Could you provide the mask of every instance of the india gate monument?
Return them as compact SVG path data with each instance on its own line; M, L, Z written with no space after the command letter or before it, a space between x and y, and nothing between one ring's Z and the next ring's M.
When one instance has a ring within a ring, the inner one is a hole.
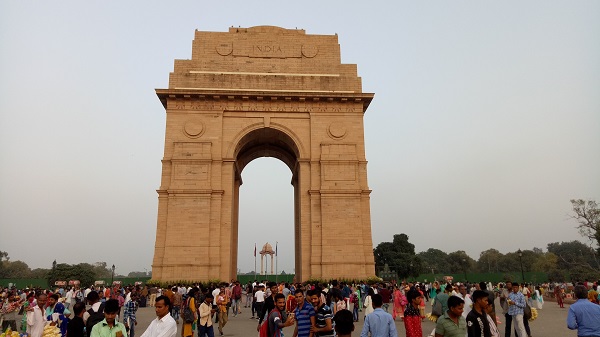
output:
M367 163L365 155L363 116L373 98L374 93L364 93L356 64L342 64L337 35L311 35L300 29L287 29L269 26L230 28L228 32L195 31L190 60L175 60L167 89L157 89L156 93L166 110L166 130L161 182L158 192L158 220L152 271L153 279L164 281L187 280L191 281L230 280L237 277L239 188L242 184L241 174L248 163L260 157L274 157L285 163L291 169L294 192L295 280L343 278L362 279L375 275L370 213L370 191L367 182Z

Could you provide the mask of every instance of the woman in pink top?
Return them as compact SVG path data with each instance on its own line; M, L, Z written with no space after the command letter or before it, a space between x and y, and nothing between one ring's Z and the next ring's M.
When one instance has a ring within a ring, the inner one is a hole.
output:
M394 320L398 317L402 320L403 320L405 307L407 303L407 300L401 289L396 285L393 294L393 311L392 315Z

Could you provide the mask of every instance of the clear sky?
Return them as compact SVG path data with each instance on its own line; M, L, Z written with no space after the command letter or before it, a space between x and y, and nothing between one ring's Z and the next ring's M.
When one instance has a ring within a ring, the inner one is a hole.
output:
M0 1L0 249L8 252L12 260L23 260L32 267L50 267L53 260L68 263L105 261L116 266L117 274L151 269L156 229L157 199L163 152L165 113L153 89L166 88L174 59L190 59L194 30L227 31L230 26L270 25L305 29L307 34L338 34L343 62L357 64L364 91L377 94L364 117L374 245L392 239L393 234L406 232L418 252L433 247L449 252L463 249L476 260L483 249L495 248L504 253L520 249L545 248L548 242L581 239L569 216L571 198L600 199L600 2L596 1L153 1ZM256 159L244 170L240 201L240 270L254 270L253 245L279 241L279 270L293 271L293 201L290 169L273 158Z

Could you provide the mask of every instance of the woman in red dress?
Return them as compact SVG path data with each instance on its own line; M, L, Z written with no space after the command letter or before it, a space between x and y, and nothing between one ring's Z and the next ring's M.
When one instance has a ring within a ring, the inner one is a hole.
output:
M562 290L560 286L556 285L554 289L554 291L555 297L560 308L564 308L563 297L563 295Z
M423 296L420 292L415 289L412 289L407 292L406 296L408 301L404 314L404 323L406 331L406 337L422 337L422 330L421 315L419 309L419 305L423 300Z

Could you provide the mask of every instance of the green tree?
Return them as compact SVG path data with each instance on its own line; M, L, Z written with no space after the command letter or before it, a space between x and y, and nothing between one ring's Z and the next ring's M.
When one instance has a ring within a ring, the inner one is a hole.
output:
M473 273L476 269L476 261L467 255L465 251L460 250L448 254L447 262L448 268L448 272L453 274L468 273Z
M40 268L36 268L30 271L30 278L48 279L48 274L50 271L50 269Z
M498 264L498 268L499 272L506 273L518 271L520 271L520 266L518 254L516 252L513 252L505 254L499 258Z
M492 248L487 250L480 253L479 261L478 259L477 264L477 270L484 273L499 272L499 267L498 263L503 256L504 255L497 250Z
M30 278L31 276L31 271L28 265L25 263L21 261L17 260L18 261L9 262L7 263L5 268L8 278Z
M523 264L523 270L526 272L532 271L534 263L536 262L540 255L532 250L523 250L521 259ZM517 259L518 257L518 251L517 253Z
M532 271L549 273L554 270L558 268L558 258L555 254L550 252L540 254L532 266Z
M9 261L10 257L9 259L8 253L4 251L0 251L0 278L7 278L6 265Z
M133 271L128 274L127 277L146 277L148 276L146 272L142 271ZM109 276L110 278L110 275Z
M381 242L374 250L375 263L377 268L380 269L386 264L390 267L389 268L395 271L399 279L403 279L410 276L417 276L421 271L422 264L420 259L415 254L414 245L408 241L409 237L403 233L401 234L395 234L392 242Z
M498 271L503 273L516 272L521 272L521 267L523 270L523 272L528 272L533 271L533 266L539 257L539 251L535 252L532 250L525 250L521 251L522 256L520 258L518 252L511 252L504 255L499 259L498 264Z
M556 268L548 273L548 280L551 282L564 282L567 280L564 273Z
M10 261L10 257L9 257L7 252L0 251L0 278L30 278L30 269L27 264L22 261Z
M559 242L549 243L547 247L548 251L554 254L558 257L557 265L559 269L566 271L577 266L581 266L593 270L598 270L598 262L595 255L595 250L579 241L575 240L568 242Z
M106 262L95 262L95 263L91 265L94 270L95 273L97 278L107 278L111 277L112 271L109 267Z
M549 281L563 282L566 280L563 272L559 270L558 265L558 256L551 252L547 252L545 253L539 254L537 260L533 263L532 267L532 271L538 272L542 272L547 273Z
M447 262L448 254L438 249L433 248L429 248L427 251L421 252L417 254L417 258L418 256L422 262L423 272L427 273L431 272L432 274L439 273L448 273Z
M73 266L73 273L70 279L76 279L80 281L83 286L93 285L95 281L99 277L95 274L95 270L93 268L89 268L88 264L81 263Z
M72 280L79 280L83 286L87 286L93 284L96 279L96 275L94 269L91 265L86 263L82 263L75 265L71 265L63 263L53 264L53 268L48 272L47 277L48 285L52 288L57 280L67 281Z
M593 200L574 199L570 201L572 205L574 215L570 216L578 222L578 228L581 235L587 238L596 245L596 253L600 254L600 209L597 203Z
M534 247L532 251L537 254L540 255L538 254L543 254L543 252L544 254L543 249L535 247Z
M600 273L596 271L580 265L579 266L575 266L572 268L568 270L569 277L570 281L575 282L579 282L587 280L596 280L600 277Z

